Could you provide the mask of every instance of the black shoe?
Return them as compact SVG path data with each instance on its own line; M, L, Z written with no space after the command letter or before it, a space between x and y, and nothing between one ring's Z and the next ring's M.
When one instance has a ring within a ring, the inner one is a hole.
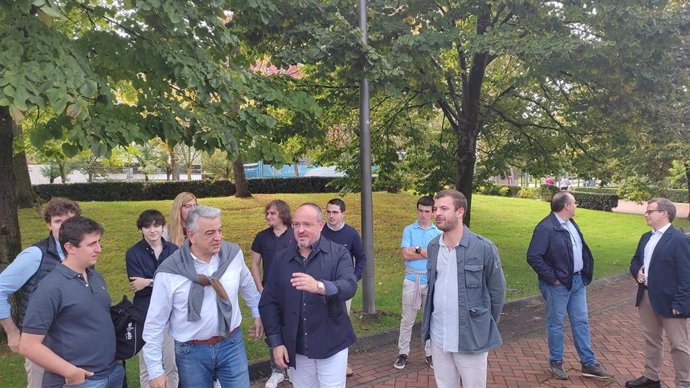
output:
M657 381L649 379L643 376L638 379L627 381L625 385L628 388L661 388L661 383L658 379Z
M549 368L553 375L557 378L561 380L568 380L568 376L566 372L563 368L562 361L553 361L553 360L549 362Z
M605 370L599 363L591 363L593 364L583 365L582 368L582 374L587 377L602 378L602 379L613 378L614 376L610 373Z
M396 359L396 360L394 363L394 367L397 369L403 369L405 368L408 356L404 354L400 354Z
M432 357L431 355L427 356L426 357L426 362L429 366L431 369L435 369L434 368Z

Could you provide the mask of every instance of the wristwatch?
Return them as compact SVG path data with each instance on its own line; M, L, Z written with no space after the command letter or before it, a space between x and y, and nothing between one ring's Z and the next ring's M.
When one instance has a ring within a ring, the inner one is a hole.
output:
M323 282L319 281L317 281L317 290L319 293L323 293L325 296L325 286Z
M153 287L154 285L154 279L151 279L149 285L149 287Z
M419 246L415 246L414 252L418 254L421 254L421 247Z

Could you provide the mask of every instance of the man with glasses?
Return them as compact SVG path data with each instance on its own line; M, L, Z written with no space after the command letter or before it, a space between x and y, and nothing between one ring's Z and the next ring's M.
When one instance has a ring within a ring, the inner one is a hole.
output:
M258 338L263 335L263 326L259 317L258 304L260 297L239 245L222 240L220 209L198 205L190 209L186 219L187 238L179 249L165 260L157 269L143 336L145 342L143 353L150 380L149 388L168 388L168 381L163 369L162 354L163 331L167 328L175 343L176 362L178 370L180 387L211 387L216 377L224 388L245 388L250 386L247 359L240 327L242 318L237 294L242 295L255 320L251 332Z
M261 298L259 308L266 330L266 341L272 349L274 362L281 368L289 368L293 388L319 387L346 388L346 367L349 347L355 342L356 338L344 303L356 293L357 284L351 257L345 247L322 237L323 213L317 204L305 203L295 210L292 225L296 242L276 258L274 269L269 274Z
M638 284L636 303L638 309L644 344L645 363L644 372L640 378L626 382L627 388L661 388L660 374L663 358L663 333L665 332L671 347L670 351L676 373L676 387L690 387L690 349L687 332L687 318L690 314L690 241L684 233L670 225L676 215L676 207L670 200L663 198L656 198L648 201L645 216L646 222L653 230L642 235L630 265L631 274Z
M582 374L587 377L604 378L613 378L597 361L591 345L586 296L586 286L592 281L594 265L593 257L578 226L573 219L577 205L575 198L570 192L562 191L555 194L551 201L551 213L536 226L527 252L527 261L538 275L538 285L545 302L547 335L549 351L549 368L555 377L562 380L567 380L568 376L563 366L564 317L567 312L571 326L572 334L582 367Z

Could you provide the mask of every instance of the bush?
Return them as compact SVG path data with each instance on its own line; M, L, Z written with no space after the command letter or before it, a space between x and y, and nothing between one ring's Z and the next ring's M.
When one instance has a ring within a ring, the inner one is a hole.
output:
M518 197L519 192L522 188L519 186L496 185L492 183L488 182L484 182L477 186L475 190L476 193L486 195L493 196L514 197Z
M320 193L337 192L334 186L329 184L336 178L328 177L296 177L292 178L277 178L255 179L248 180L250 193L263 194L286 193Z
M575 197L578 204L578 207L583 208L595 210L611 211L613 207L614 208L618 206L618 196L614 195L583 192L571 192Z
M541 197L541 189L539 188L521 188L517 195L518 198L531 199L537 199Z
M552 197L556 192L560 191L559 188L553 185L541 185L539 191L539 196L543 201L550 202Z
M34 185L33 188L40 197L46 200L58 196L66 197L78 201L126 201L165 200L174 199L176 195L183 191L188 191L201 198L230 196L235 194L235 186L232 182L224 180L202 180L198 181L152 182L112 182ZM250 191L257 194L290 193L311 193L336 192L329 184L334 178L316 177L303 177L301 178L277 178L253 179L248 181Z

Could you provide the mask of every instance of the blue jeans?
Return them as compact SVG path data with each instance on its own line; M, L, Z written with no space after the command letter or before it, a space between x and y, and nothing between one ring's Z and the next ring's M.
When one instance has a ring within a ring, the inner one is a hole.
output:
M241 330L237 331L226 339L214 345L198 345L175 341L175 350L179 379L179 388L212 387L214 378L220 381L222 388L246 388L250 386L248 370L248 363Z
M591 346L588 319L588 310L586 298L586 289L579 274L575 274L572 280L572 287L570 291L562 284L555 285L539 280L539 289L545 300L547 336L548 336L549 357L550 361L563 361L564 318L567 311L575 346L581 362L584 366L597 362Z
M87 379L84 383L77 385L63 385L63 388L121 388L123 384L125 377L125 371L123 365L118 363L115 366L111 374L104 378L96 380L91 380Z

